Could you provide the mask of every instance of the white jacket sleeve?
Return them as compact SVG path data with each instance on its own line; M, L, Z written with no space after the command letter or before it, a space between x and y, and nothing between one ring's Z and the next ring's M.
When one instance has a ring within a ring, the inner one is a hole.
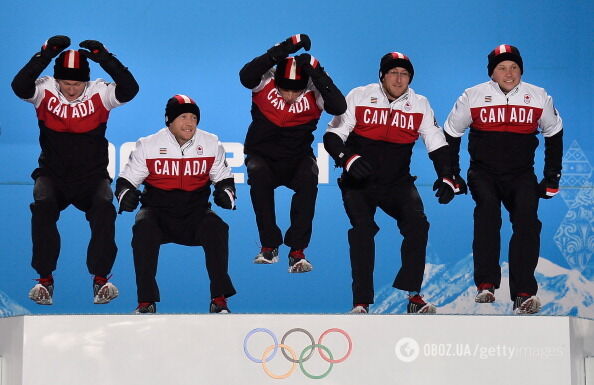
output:
M472 122L472 118L468 98L466 90L458 99L448 116L444 125L444 129L447 134L453 137L461 137Z
M217 143L217 153L213 165L210 170L209 177L212 183L216 183L220 181L225 179L232 178L233 174L231 169L228 165L225 158L226 152L221 142L219 140Z
M425 106L425 110L421 124L419 129L419 133L424 142L428 152L431 152L448 144L442 129L437 122L434 116L434 113L428 101L424 99Z
M102 79L97 79L94 83L97 88L104 105L107 110L111 110L117 107L121 106L126 103L119 102L115 95L116 83L112 82L108 82Z
M555 107L551 96L545 93L546 101L545 101L542 114L538 122L541 129L544 137L550 137L556 134L561 131L563 127L562 120Z
M135 149L130 153L129 158L124 168L120 173L119 177L125 178L137 188L146 178L149 174L148 168L146 164L146 156L143 145L142 140L137 140Z

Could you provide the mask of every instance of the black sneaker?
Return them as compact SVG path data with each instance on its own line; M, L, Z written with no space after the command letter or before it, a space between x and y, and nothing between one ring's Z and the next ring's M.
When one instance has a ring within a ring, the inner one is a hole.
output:
M297 250L292 250L289 254L289 270L288 268L289 273L303 273L311 271L313 267L310 262L306 259L302 248Z
M156 313L156 303L152 302L139 302L138 306L133 313L138 314L152 314Z
M369 304L355 304L350 312L352 314L368 314L369 312Z
M494 297L495 287L492 283L480 283L477 288L477 293L475 297L475 303L491 303L495 301L495 295Z
M262 247L260 252L255 257L253 262L256 264L270 264L278 262L279 258L278 257L278 248L274 248Z
M513 308L513 314L533 314L538 313L541 307L540 299L536 296L525 293L518 293L515 298Z
M94 304L106 304L117 297L119 294L117 287L110 282L108 282L108 278L100 276L95 276L93 280L93 284Z
M436 307L432 304L428 303L424 301L421 295L417 294L409 297L409 302L407 306L407 313L417 313L421 314L423 313L432 314L436 313Z
M29 294L29 298L38 304L43 305L52 305L53 301L52 299L53 295L54 287L54 281L51 273L49 276L43 277L35 280L38 282L30 291Z
M231 313L230 309L228 307L227 303L227 299L223 296L218 296L220 297L216 297L211 300L209 312L212 313L217 313L222 314Z

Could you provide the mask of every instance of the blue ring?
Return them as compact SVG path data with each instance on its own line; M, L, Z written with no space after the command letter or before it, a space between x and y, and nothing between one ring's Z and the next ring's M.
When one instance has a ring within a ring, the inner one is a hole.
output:
M262 360L254 357L248 352L247 343L248 338L254 334L258 332L262 332L266 333L271 336L274 342L274 349L271 355L263 362L269 362L276 354L278 350L278 342L277 338L271 330L264 328L255 328L248 333L244 339L243 347L245 355L247 356L247 358L256 363L262 363Z

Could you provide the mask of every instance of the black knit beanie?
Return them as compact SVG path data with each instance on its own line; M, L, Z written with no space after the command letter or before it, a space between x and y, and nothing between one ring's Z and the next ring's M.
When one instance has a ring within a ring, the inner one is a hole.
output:
M59 55L55 60L54 73L54 78L62 80L83 81L90 81L90 70L88 60L76 50L66 50Z
M380 80L383 80L384 75L390 70L395 67L401 67L406 69L410 74L410 79L409 84L412 82L414 74L414 69L412 64L409 58L405 55L399 52L391 52L386 54L381 58L380 65Z
M185 95L177 94L170 98L167 102L165 110L165 122L168 127L172 122L180 115L184 113L192 113L196 115L198 123L200 120L200 112L199 108L196 103L193 99Z
M523 75L523 61L519 51L516 47L506 44L502 44L497 47L489 53L488 58L488 66L487 64L489 78L491 77L493 72L495 68L500 62L508 60L512 61L518 64L521 72Z

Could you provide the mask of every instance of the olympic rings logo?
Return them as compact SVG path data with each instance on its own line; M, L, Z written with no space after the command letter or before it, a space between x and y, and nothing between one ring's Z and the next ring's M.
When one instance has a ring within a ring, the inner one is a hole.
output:
M310 332L301 328L295 328L291 329L284 334L279 345L276 335L271 330L264 328L255 328L246 335L243 342L243 347L246 357L253 362L261 364L264 371L269 377L276 379L283 379L288 377L295 371L298 364L303 374L311 379L323 379L329 374L335 364L343 362L349 357L352 351L352 341L349 335L344 330L336 328L332 328L325 331L321 334L316 343ZM348 350L342 357L335 359L330 349L322 344L323 339L330 333L340 333L345 337L348 344ZM273 344L268 346L263 352L260 358L255 357L248 351L248 341L255 333L266 333L272 338ZM312 357L315 348L323 360L329 363L327 370L319 375L312 374L304 367L304 363ZM280 374L275 374L268 368L267 363L273 359L279 350L279 346L283 356L292 364L290 368L286 373ZM286 338L293 333L303 333L309 338L310 344L301 351L298 358L294 349L285 343Z

